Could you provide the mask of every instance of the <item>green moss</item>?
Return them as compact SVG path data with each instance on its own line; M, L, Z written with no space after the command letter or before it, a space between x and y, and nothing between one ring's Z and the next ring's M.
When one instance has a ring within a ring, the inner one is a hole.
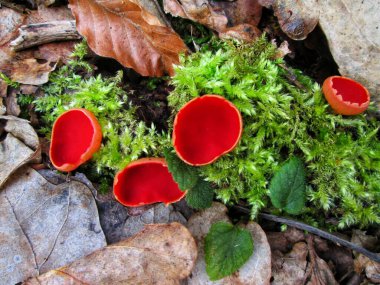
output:
M169 104L173 109L173 114L190 99L205 94L220 94L234 103L243 115L244 129L240 144L235 150L212 164L201 168L204 178L218 185L217 197L225 203L233 203L241 199L247 200L252 208L252 217L256 216L259 210L268 206L268 183L281 163L293 154L301 157L306 164L309 187L308 195L309 207L306 211L304 218L308 220L319 216L323 213L336 219L340 228L355 225L363 227L380 222L380 210L378 206L380 199L380 144L377 136L379 123L366 120L366 116L344 117L332 113L321 92L320 86L297 70L290 70L281 59L276 59L276 49L263 38L250 45L232 43L226 44L216 52L209 51L196 53L181 60L181 65L177 67L172 82L175 88L169 97Z
M104 78L100 75L93 77L85 78L79 74L84 70L89 71L92 67L83 60L85 53L85 47L81 43L76 49L71 60L68 65L64 66L57 71L51 74L49 83L43 86L45 96L35 99L33 103L37 112L41 115L43 127L40 131L49 137L53 123L58 116L67 110L73 108L84 108L91 111L97 118L102 128L103 136L102 147L95 155L90 164L82 168L93 178L106 189L105 175L107 181L114 177L115 172L121 169L130 162L143 156L155 156L161 150L160 146L170 142L167 137L156 132L154 125L148 126L138 121L135 115L135 108L128 102L128 94L120 87L122 79L122 72L111 78ZM20 97L18 102L29 102L28 98Z

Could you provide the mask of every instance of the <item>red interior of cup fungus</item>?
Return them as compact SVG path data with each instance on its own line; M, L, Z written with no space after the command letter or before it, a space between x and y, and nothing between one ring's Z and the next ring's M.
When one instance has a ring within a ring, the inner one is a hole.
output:
M354 115L359 114L363 112L368 108L370 101L370 96L368 90L363 86L359 83L349 78L338 76L331 76L324 81L322 89L325 97L331 107L336 113L344 115Z
M242 132L242 118L240 112L232 103L221 96L217 95L204 95L190 101L180 109L175 118L173 129L173 144L178 156L185 162L191 165L197 166L209 164L213 162L221 156L231 151L239 142Z
M168 169L166 162L163 158L143 158L135 161L126 166L125 168L116 174L114 182L114 196L123 205L132 207L150 204L158 202L162 202L166 204L177 202L185 196L186 191L181 191Z
M93 154L99 150L101 144L102 136L101 128L95 116L89 111L85 109L71 109L58 117L53 126L50 150L50 158L52 163L56 169L67 172L72 171L91 158Z

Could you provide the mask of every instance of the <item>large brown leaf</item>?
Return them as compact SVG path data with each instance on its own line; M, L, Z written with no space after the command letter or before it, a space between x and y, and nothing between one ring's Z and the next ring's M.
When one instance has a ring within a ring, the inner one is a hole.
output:
M107 245L100 225L96 205L92 193L84 184L74 181L66 182L49 170L45 171L49 176L49 181L39 173L29 167L25 167L20 169L12 175L0 190L0 284L15 284L29 278L67 264L92 252Z
M96 53L102 56L114 58L124 66L132 68L143 76L162 76L167 72L173 75L173 69L172 65L179 63L179 53L186 51L186 46L178 35L170 28L161 23L156 17L145 10L136 3L131 1L112 0L108 1L82 0L70 0L70 7L76 19L78 32L86 38L91 49Z
M175 285L180 284L180 280L185 278L190 274L197 256L197 248L194 239L186 228L177 222L170 224L164 224L148 225L138 234L128 239L101 249L84 258L78 260L67 266L56 269L36 278L31 279L25 283L26 285L69 284L77 285L88 284L121 284L150 285L156 284Z

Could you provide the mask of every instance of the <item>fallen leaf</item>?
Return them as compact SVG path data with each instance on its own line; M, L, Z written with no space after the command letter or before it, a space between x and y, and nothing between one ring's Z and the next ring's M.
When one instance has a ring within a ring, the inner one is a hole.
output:
M164 9L166 13L170 13L174 16L190 19L218 32L220 37L225 38L236 38L241 40L250 41L257 37L260 33L256 26L257 26L261 18L262 9L257 0L218 1L200 0L184 0L180 1L176 0L164 0Z
M0 27L5 27L7 33L2 33L2 29L0 29L0 71L16 82L27 84L40 85L46 83L49 75L55 68L55 64L59 59L59 55L62 54L62 58L67 55L67 43L58 43L48 44L42 49L44 45L39 47L43 51L39 53L37 49L30 49L19 52L14 52L10 46L10 42L18 35L18 28L22 25L24 25L51 21L72 19L71 11L65 6L50 8L40 6L37 10L25 15L8 8L3 7L0 11ZM51 55L53 52L57 55L54 57ZM42 62L36 59L44 59ZM0 90L2 94L4 92Z
M365 231L354 229L352 234L351 241L352 242L371 251L376 252L380 250L380 244L377 236L367 234Z
M198 285L225 284L231 285L238 284L242 285L259 284L269 284L271 276L271 251L265 234L259 225L253 222L249 222L247 225L243 226L251 232L254 243L254 250L253 254L245 264L235 273L233 275L214 282L210 281L205 269L204 250L204 238L207 234L212 224L219 221L229 222L227 214L227 209L222 203L213 203L212 207L194 214L188 221L188 228L196 240L198 245L198 259L190 277L188 279L188 285Z
M295 0L259 0L260 4L268 8L272 6L275 16L277 17L282 30L292 39L297 40L301 40L305 39L310 32L312 32L318 23L319 15L320 14L317 0L305 0L301 1Z
M307 262L308 250L306 242L297 242L293 247L291 251L285 255L278 251L273 252L272 259L272 269L273 281L270 283L273 285L285 285L304 284L305 277L307 266Z
M53 270L39 277L28 280L25 284L33 285L56 284L140 284L163 284L168 285L173 284L179 284L180 280L185 278L191 273L197 254L197 248L194 239L185 227L177 223L163 225L159 224L146 226L141 232L131 238L112 245L108 246L70 264L70 265Z
M284 254L280 250L273 248L272 257L272 268L273 278L272 285L292 285L296 284L319 285L337 285L337 283L332 272L327 263L316 254L314 247L314 237L309 234L306 238L307 243L303 241L301 242L296 242L289 253ZM294 231L293 237L288 235L289 240L298 241L302 236Z
M5 98L7 95L8 84L4 81L5 80L0 79L0 97L1 97Z
M11 116L0 116L0 121L4 126L4 131L6 132L5 139L0 142L0 188L11 174L24 164L31 162L38 162L40 158L40 152L38 136L34 130L30 125L28 121Z
M319 23L327 39L332 56L339 67L339 71L341 75L346 76L358 81L366 87L371 94L371 100L375 101L378 110L380 110L380 83L379 79L380 69L380 18L378 14L380 7L380 2L376 0L358 1L339 0L335 1L319 1L320 16Z
M70 0L69 3L76 20L78 32L86 38L89 46L96 53L102 56L113 58L117 60L123 65L133 69L142 75L147 76L162 76L167 72L172 75L174 71L172 65L179 63L179 53L186 51L186 47L182 40L172 29L153 19L154 15L150 14L137 4L131 1L107 1L85 0L81 1L75 0Z
M32 58L28 58L20 61L13 61L10 67L13 71L11 77L12 80L19 83L26 84L37 85L41 85L47 82L49 78L49 74L56 68L56 63L49 62L39 63L36 59Z
M26 167L15 172L1 189L0 196L0 257L0 284L15 284L29 278L67 264L92 252L106 245L105 238L99 223L96 205L91 192L84 184L74 181L55 184L51 183L33 169Z
M311 271L309 281L305 285L338 285L338 282L335 280L334 275L328 265L323 259L319 258L315 251L313 237L309 235L307 238L307 242L309 254L309 258L310 262L309 265L309 271Z

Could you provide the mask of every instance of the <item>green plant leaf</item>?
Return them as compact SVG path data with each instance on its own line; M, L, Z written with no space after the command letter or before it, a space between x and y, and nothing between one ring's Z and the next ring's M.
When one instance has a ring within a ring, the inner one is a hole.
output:
M299 214L303 209L305 205L306 177L303 163L299 158L293 157L279 169L272 179L270 185L270 197L273 205L278 208L285 210L288 214Z
M198 171L196 168L188 165L178 158L176 154L172 152L167 148L164 152L165 159L167 163L169 170L173 176L174 179L177 183L179 187L182 191L189 190L195 186L199 178Z
M226 276L230 275L236 271L249 259L253 252L254 246L252 237L249 231L233 225L229 223L221 221L213 224L210 229L210 230L205 238L205 251L206 271L211 281L220 279Z
M202 209L209 208L212 204L214 191L210 183L202 179L198 179L198 181L194 187L189 190L188 191L186 195L186 200L189 206L190 206L195 209Z

